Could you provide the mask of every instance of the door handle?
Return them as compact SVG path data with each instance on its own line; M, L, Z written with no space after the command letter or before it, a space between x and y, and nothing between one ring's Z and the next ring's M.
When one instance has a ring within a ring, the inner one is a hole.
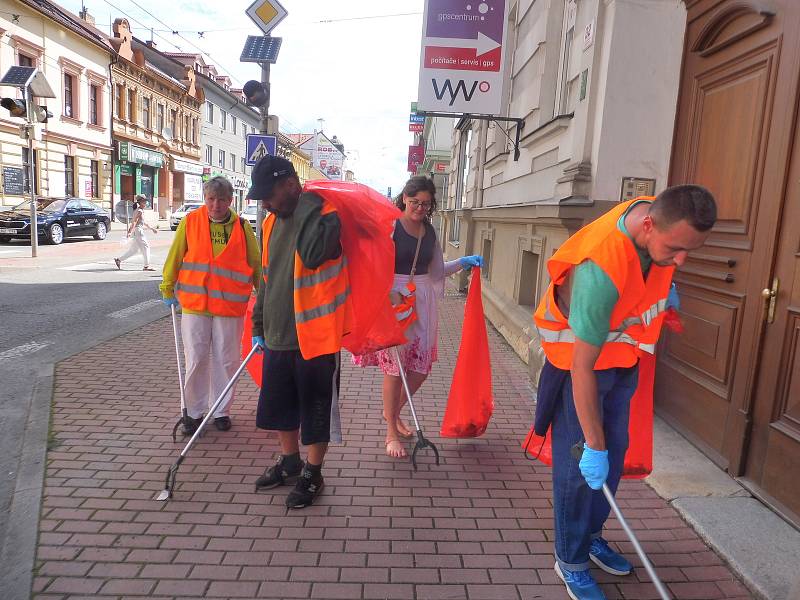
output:
M765 301L764 311L765 313L765 321L769 324L774 323L775 310L779 288L779 278L775 276L771 288L764 288L761 293L762 297Z

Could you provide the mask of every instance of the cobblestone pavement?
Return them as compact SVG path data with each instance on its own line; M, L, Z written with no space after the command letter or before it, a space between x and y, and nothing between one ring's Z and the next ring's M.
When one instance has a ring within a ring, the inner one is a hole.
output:
M436 467L424 452L416 474L407 460L392 460L383 454L379 371L358 369L345 356L341 390L344 445L332 446L324 466L326 487L317 505L289 513L283 504L288 488L255 493L253 483L277 453L277 436L254 428L257 388L246 374L238 387L231 432L220 433L211 427L181 466L174 498L164 504L153 500L182 446L172 442L170 432L180 409L170 320L165 319L71 357L57 366L51 434L33 586L36 600L150 598L493 599L567 599L567 594L553 572L550 469L525 458L519 446L532 419L532 391L525 367L497 332L490 328L495 400L495 413L485 435L475 440L443 440L438 434L460 335L464 297L451 294L441 302L440 360L415 401L426 433L439 447L443 465ZM623 510L675 599L750 598L746 588L665 501L641 481L624 481L617 497ZM629 578L616 578L592 569L609 598L645 600L658 597L641 567ZM613 518L606 535L638 565L638 559Z

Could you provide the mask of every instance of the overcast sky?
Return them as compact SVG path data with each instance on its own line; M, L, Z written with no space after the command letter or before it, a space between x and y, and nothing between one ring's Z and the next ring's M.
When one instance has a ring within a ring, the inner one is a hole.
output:
M323 130L329 136L337 135L348 153L348 166L355 171L357 179L385 193L389 185L395 195L407 178L407 150L413 139L408 130L408 117L411 101L416 101L423 0L279 0L289 13L271 34L284 39L277 63L271 67L272 95L270 113L279 115L282 131L289 133L311 132L319 127L317 119L324 119ZM173 50L175 45L185 52L196 52L198 47L211 56L211 60L240 87L247 79L260 79L260 68L255 63L240 63L239 58L247 35L259 35L260 31L244 12L252 0L110 0L83 0L84 4L95 18L99 28L108 31L113 18L128 17L134 36L142 40L150 40L150 27L158 49ZM82 0L54 0L76 14L81 8Z

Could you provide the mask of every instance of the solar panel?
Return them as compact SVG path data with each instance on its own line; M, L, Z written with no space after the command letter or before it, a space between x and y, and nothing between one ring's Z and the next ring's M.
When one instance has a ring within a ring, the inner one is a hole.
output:
M248 36L240 58L240 62L251 62L262 63L267 62L272 64L276 63L282 40L280 37L263 36Z
M26 87L36 71L36 67L24 66L12 66L6 73L0 81L0 85L12 86L22 88Z

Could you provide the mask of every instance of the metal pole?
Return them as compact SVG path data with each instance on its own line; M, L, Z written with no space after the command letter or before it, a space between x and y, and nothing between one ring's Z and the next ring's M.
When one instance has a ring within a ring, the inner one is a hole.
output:
M34 131L34 125L32 121L32 98L28 97L27 90L22 90L23 99L26 105L26 122L24 126L26 135L29 153L29 173L30 211L31 243L31 256L36 259L38 251L38 233L37 212L35 186L35 171L36 167L34 155L33 141Z
M261 120L260 133L265 134L269 134L269 112L270 90L270 65L267 61L261 64L262 69L261 76L261 82L266 92L267 98L265 105L260 108ZM260 246L262 237L262 223L265 217L263 205L259 202L257 206L256 236Z

